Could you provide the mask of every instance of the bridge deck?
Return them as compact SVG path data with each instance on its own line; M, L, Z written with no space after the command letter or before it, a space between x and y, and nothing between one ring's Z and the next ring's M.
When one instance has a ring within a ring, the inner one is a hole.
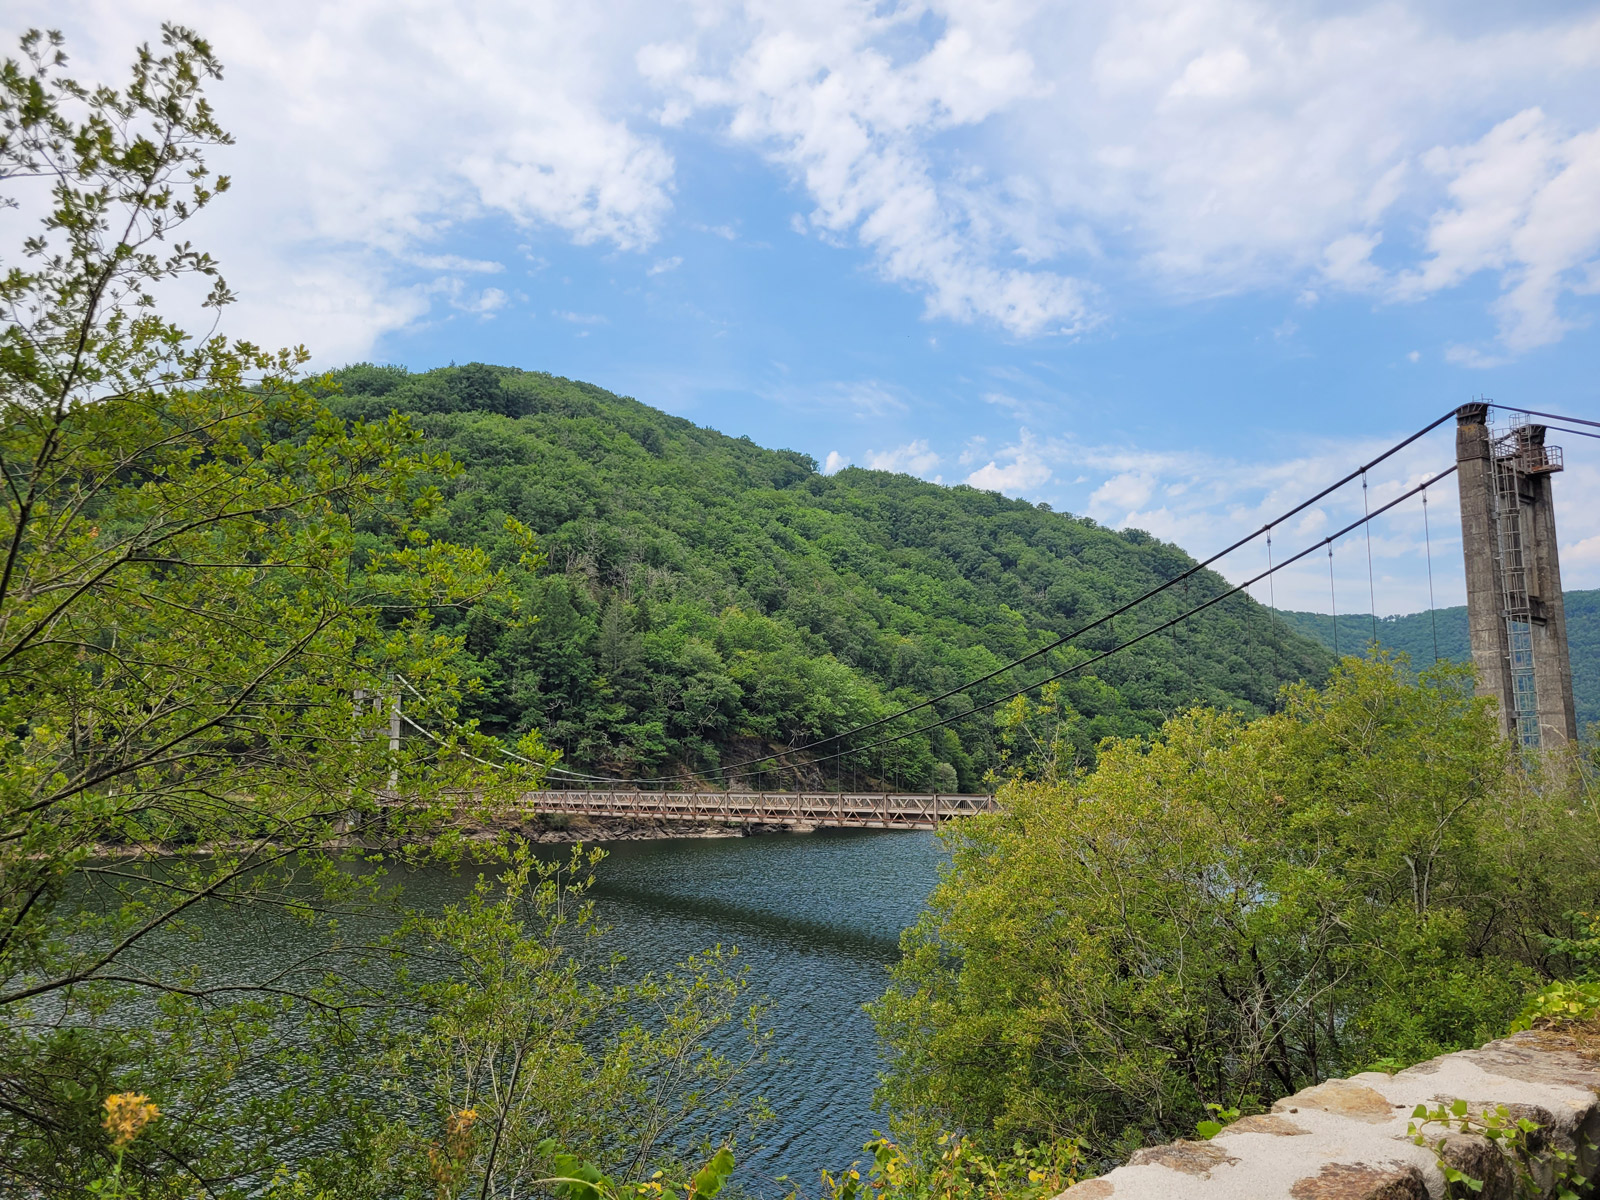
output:
M619 790L593 791L554 789L530 797L536 811L582 815L724 822L738 824L800 824L878 828L934 828L940 820L995 810L994 796L949 794L733 792L701 791L660 792Z

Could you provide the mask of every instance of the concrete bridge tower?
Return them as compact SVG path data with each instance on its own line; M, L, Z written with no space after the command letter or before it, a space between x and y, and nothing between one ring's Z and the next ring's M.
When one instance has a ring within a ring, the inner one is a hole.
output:
M1479 694L1498 701L1505 734L1526 747L1558 747L1577 741L1577 732L1552 499L1552 474L1563 469L1561 449L1545 444L1546 427L1516 418L1507 430L1490 430L1487 403L1470 403L1457 410L1457 457L1470 638Z

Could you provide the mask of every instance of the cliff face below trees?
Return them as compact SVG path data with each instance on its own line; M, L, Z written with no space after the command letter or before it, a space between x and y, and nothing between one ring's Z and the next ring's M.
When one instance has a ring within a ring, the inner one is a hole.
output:
M1187 569L1194 560L1171 544L991 493L854 468L826 477L806 454L758 447L581 382L474 363L420 374L363 364L335 373L343 392L329 403L346 416L406 413L466 469L441 484L449 503L432 524L440 536L487 546L514 574L528 624L482 607L463 614L473 670L485 687L473 714L492 732L539 728L571 767L640 776L687 767L701 773L850 728L985 674ZM850 783L983 791L984 774L1041 747L1088 761L1101 737L1154 731L1165 716L1196 702L1259 712L1286 682L1324 677L1332 655L1242 595L1067 680L1053 703L1010 712L1008 734L991 710L823 768ZM939 705L938 716L953 716L1066 667L1217 594L1226 584L1208 572L1066 648ZM508 515L533 528L549 558L542 570L522 569L503 526Z

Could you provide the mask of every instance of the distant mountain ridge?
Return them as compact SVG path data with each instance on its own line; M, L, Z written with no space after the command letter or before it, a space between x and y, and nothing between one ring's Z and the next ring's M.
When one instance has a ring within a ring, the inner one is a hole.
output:
M575 769L628 777L701 775L830 736L979 678L1187 570L1195 561L1178 547L986 491L854 468L824 476L810 456L710 430L593 385L535 372L472 363L413 374L401 368L359 365L336 372L330 407L349 418L407 413L435 447L449 452L465 470L439 482L446 503L429 527L438 536L483 547L507 568L529 623L487 606L440 618L466 636L471 671L483 685L470 713L492 732L539 729ZM1287 681L1324 678L1333 656L1241 593L1063 682L1067 752L1090 760L1101 737L1154 732L1167 716L1196 702L1261 712ZM948 717L953 724L816 766L802 753L769 786L882 782L906 788L982 789L986 774L1056 741L1052 714L1008 713L1034 722L1008 741L990 708L960 715L1061 670L1227 590L1221 576L1203 571L1125 617L855 743ZM507 516L531 526L550 559L543 571L522 570Z
M1466 606L1454 606L1427 612L1376 618L1377 641L1386 649L1405 652L1415 666L1426 666L1436 656L1450 660L1466 661L1470 656ZM1575 703L1580 730L1600 720L1600 589L1566 591L1564 596ZM1370 613L1339 614L1336 635L1334 618L1325 613L1276 610L1289 627L1329 648L1344 654L1362 652L1374 636L1374 623Z

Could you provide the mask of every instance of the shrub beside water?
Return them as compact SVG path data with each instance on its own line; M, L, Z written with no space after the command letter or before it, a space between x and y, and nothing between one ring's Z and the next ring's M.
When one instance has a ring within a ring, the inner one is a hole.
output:
M920 922L903 936L904 957L874 1012L891 1064L881 1092L901 1137L917 1145L944 1129L967 1130L987 1148L1084 1136L1106 1162L1133 1145L1188 1135L1213 1107L1250 1112L1311 1083L1383 1063L1402 1065L1501 1036L1534 989L1585 970L1594 949L1592 920L1581 915L1600 889L1600 849L1593 795L1575 761L1524 762L1497 732L1494 714L1460 670L1445 669L1414 682L1400 661L1346 659L1325 688L1287 688L1278 713L1249 722L1231 713L1200 709L1171 719L1156 738L1103 742L1096 771L1049 784L1017 782L1004 791L1004 810L946 830L953 861Z

